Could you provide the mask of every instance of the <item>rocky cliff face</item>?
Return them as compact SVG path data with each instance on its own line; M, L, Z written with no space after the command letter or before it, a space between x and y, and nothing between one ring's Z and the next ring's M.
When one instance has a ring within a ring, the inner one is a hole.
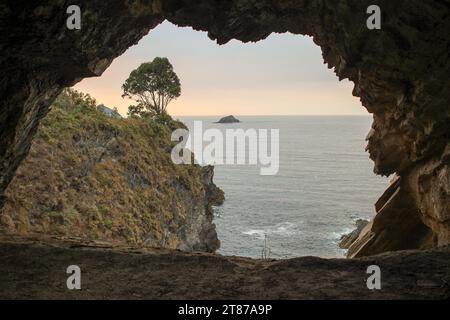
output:
M171 132L182 124L172 121L168 124L149 119L121 119L109 117L96 107L92 100L73 93L63 93L53 105L51 111L43 120L28 155L18 168L17 173L5 192L5 203L0 212L0 231L12 234L45 234L111 243L180 249L186 251L199 251L214 252L220 245L213 221L212 205L220 205L224 199L223 193L213 182L213 167L202 167L195 165L177 166L171 160Z
M444 0L376 1L382 11L382 30L370 30L366 29L367 9L374 1L364 0L327 1L323 0L232 0L228 1L148 0L124 1L76 0L82 9L82 31L70 31L65 28L65 2L53 1L28 2L7 0L0 7L1 52L0 67L3 76L0 82L1 105L0 120L0 192L4 190L11 180L17 167L28 151L40 119L46 112L51 102L62 88L73 84L82 78L101 74L116 57L165 19L181 26L191 26L195 29L207 31L211 39L223 44L231 39L254 41L263 39L273 32L288 32L311 36L322 49L324 60L340 79L348 78L355 83L354 93L375 119L368 137L368 150L375 163L375 173L385 175L396 173L399 177L379 201L377 218L367 227L351 251L355 255L366 255L388 250L434 246L449 243L449 183L450 93L450 62L449 57L450 3Z

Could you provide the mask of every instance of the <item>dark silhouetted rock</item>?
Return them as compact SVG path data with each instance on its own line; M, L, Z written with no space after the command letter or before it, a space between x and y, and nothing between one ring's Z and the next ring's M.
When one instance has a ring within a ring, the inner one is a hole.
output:
M369 221L361 219L358 219L355 224L356 225L356 229L349 233L350 234L342 235L339 245L340 248L344 249L348 249L353 242L357 239L363 229L369 222Z
M221 118L218 122L215 123L220 123L224 124L231 123L239 123L240 121L236 118L233 116L231 115L229 116Z
M407 251L391 252L371 257L348 259L325 259L314 257L304 257L273 261L199 253L186 253L161 249L121 247L94 241L81 243L76 239L51 239L44 237L26 238L0 234L0 251L4 258L0 264L0 299L74 299L74 293L65 286L64 270L75 261L88 271L89 280L84 285L88 288L76 292L76 299L212 299L243 299L247 300L274 299L416 299L449 299L450 267L450 248L446 247L425 251ZM385 278L382 290L368 290L366 284L366 268L371 265L379 265Z

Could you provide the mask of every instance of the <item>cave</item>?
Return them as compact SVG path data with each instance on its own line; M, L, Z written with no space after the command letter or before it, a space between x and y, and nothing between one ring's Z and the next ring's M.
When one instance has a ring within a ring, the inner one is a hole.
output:
M438 0L424 2L419 0L396 2L384 0L376 1L382 12L381 29L370 30L366 27L367 9L372 3L367 0L326 1L322 0L277 1L259 1L243 0L221 1L153 0L75 1L81 7L82 30L67 30L66 25L67 14L64 2L50 1L33 2L8 0L0 5L1 28L0 93L2 97L0 119L0 195L5 190L28 151L41 119L46 115L49 106L63 88L72 86L84 78L102 75L113 60L159 24L166 20L174 24L208 32L208 36L220 45L234 39L244 42L259 41L274 33L290 33L310 36L322 50L324 60L340 79L348 79L354 83L353 95L359 97L363 106L373 115L372 129L367 137L370 156L374 163L374 173L386 176L394 174L396 178L376 204L377 214L370 227L350 249L350 257L368 256L389 251L409 249L429 249L450 244L450 145L450 95L449 91L450 5L448 1Z

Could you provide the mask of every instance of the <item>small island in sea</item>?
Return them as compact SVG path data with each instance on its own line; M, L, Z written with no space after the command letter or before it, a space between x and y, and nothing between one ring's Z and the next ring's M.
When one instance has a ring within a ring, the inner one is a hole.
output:
M230 123L240 123L240 120L239 120L233 116L231 115L229 116L227 116L222 118L217 122L215 123L225 123L223 124Z

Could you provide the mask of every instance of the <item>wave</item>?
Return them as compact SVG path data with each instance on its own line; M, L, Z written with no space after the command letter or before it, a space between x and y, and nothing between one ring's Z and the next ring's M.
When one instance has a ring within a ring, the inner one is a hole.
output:
M251 229L243 232L243 234L256 237L258 239L264 239L265 236L269 236L273 235L280 236L292 236L300 233L300 231L296 228L296 224L289 222L282 222L284 223L279 223L273 226L271 226L261 229Z

